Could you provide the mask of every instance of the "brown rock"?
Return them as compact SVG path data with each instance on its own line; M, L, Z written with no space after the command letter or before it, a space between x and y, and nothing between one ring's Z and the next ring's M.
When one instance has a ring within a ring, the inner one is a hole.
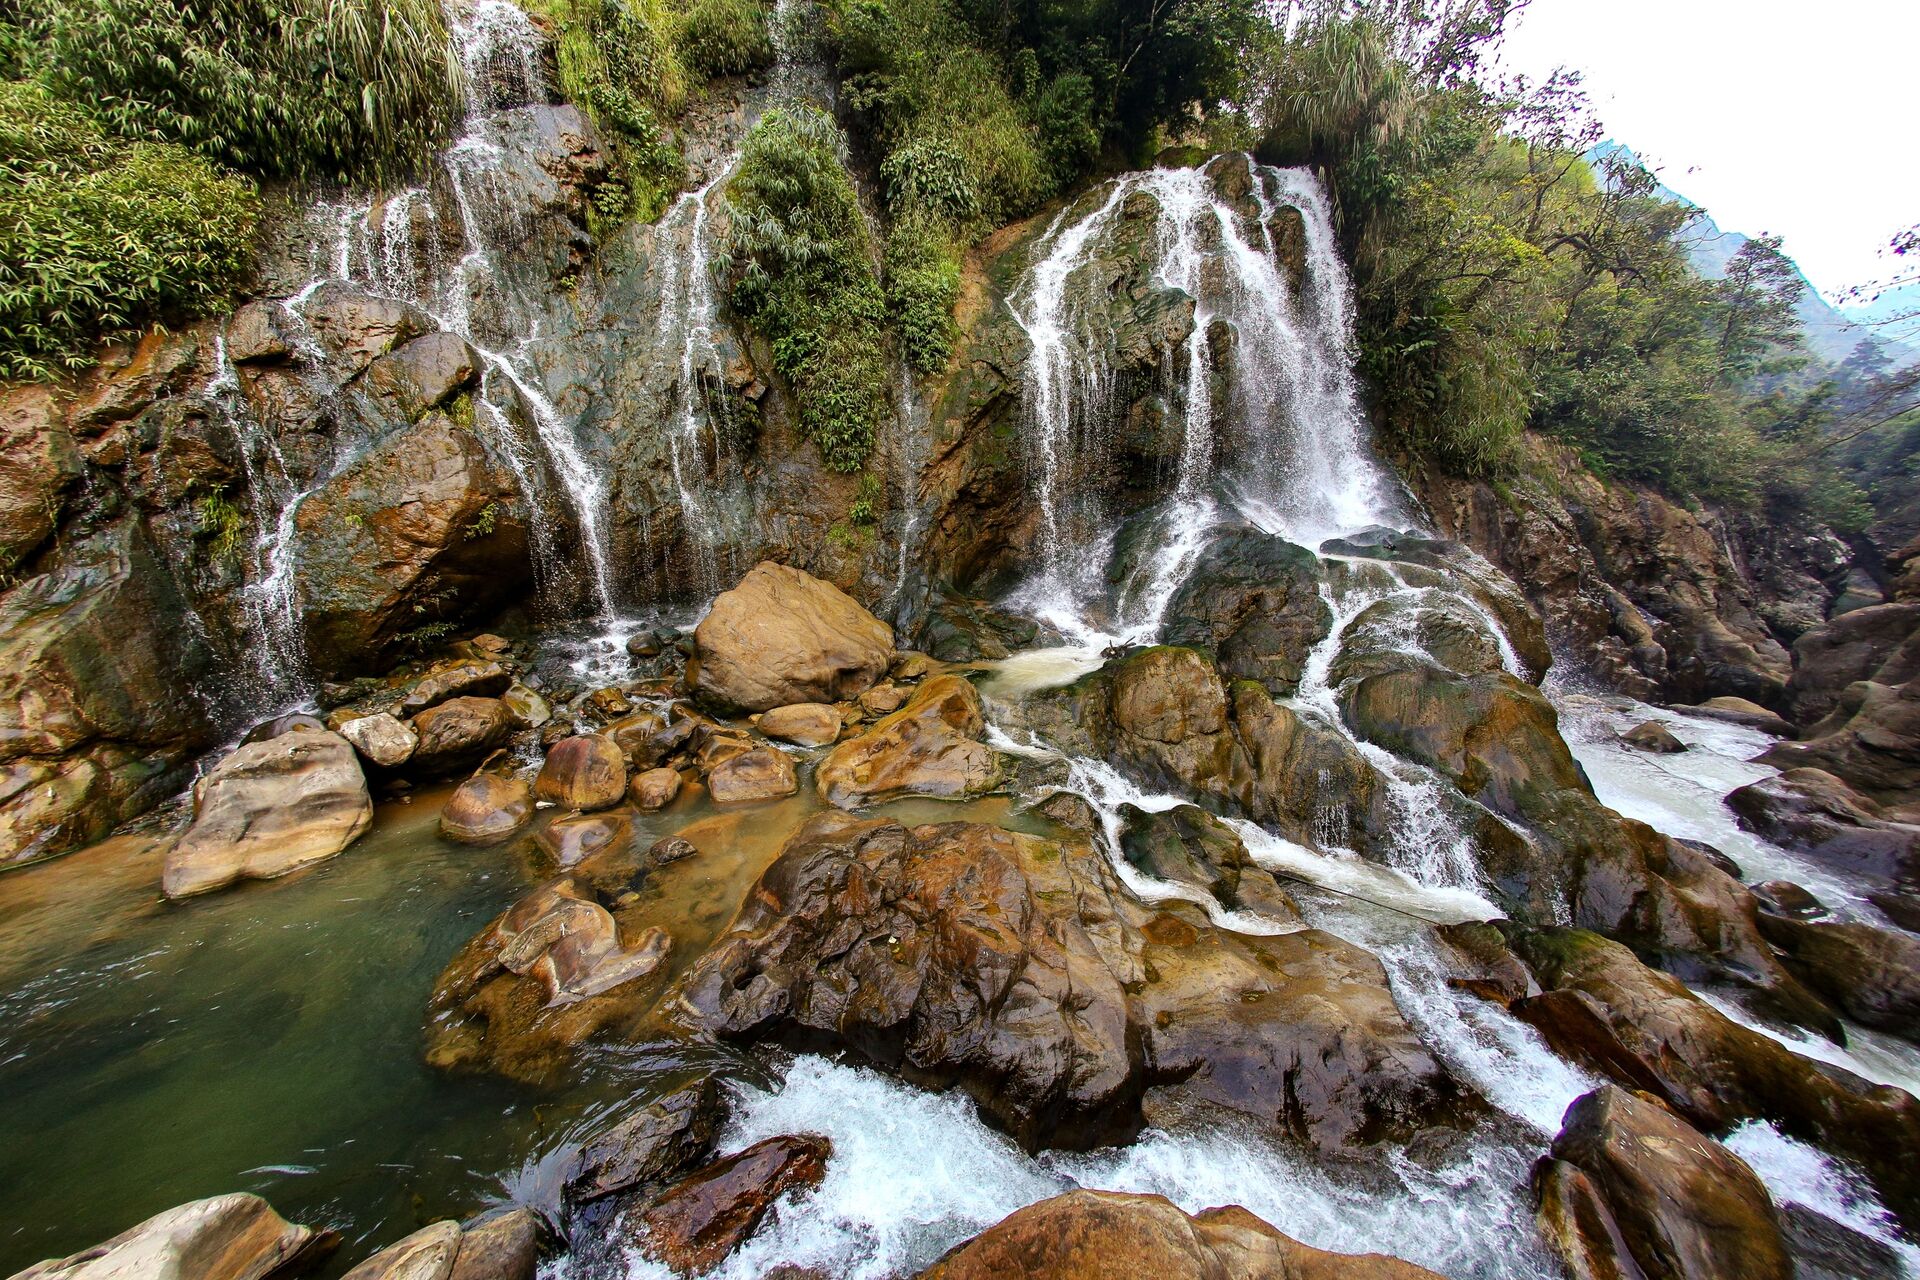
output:
M628 714L633 710L632 700L618 687L602 687L589 694L585 701L585 706L594 717L602 721L615 719Z
M1152 877L1199 888L1230 909L1243 908L1280 921L1300 922L1298 907L1270 874L1255 863L1235 831L1196 806L1184 805L1162 812L1148 812L1131 805L1122 805L1121 849L1128 862Z
M571 869L591 857L625 842L631 837L632 823L623 813L579 813L553 820L536 838L536 844L563 869Z
M592 734L574 736L561 740L550 749L534 783L535 798L569 809L588 811L611 807L624 799L627 787L626 761L619 747L607 736Z
M533 813L531 790L527 782L516 776L482 772L461 783L443 808L440 820L441 834L460 843L491 844L507 839L526 825Z
M1621 739L1624 744L1636 750L1653 754L1673 754L1686 751L1687 747L1663 725L1656 721L1646 721L1623 734Z
M639 1248L685 1275L700 1274L717 1264L756 1231L776 1200L789 1191L811 1189L824 1178L832 1147L824 1137L801 1135L770 1138L702 1168L661 1195L639 1217Z
M19 386L0 390L0 571L9 573L51 535L64 509L67 489L79 478L82 468L79 452L55 405L51 389L41 386Z
M1567 1254L1578 1275L1580 1259L1604 1260L1613 1252L1618 1275L1635 1265L1648 1280L1714 1280L1738 1276L1745 1280L1792 1280L1794 1269L1768 1191L1745 1162L1659 1105L1608 1085L1583 1096L1570 1107L1545 1168L1537 1174L1543 1231L1550 1243L1578 1242ZM1611 1220L1611 1230L1595 1231L1592 1219L1600 1214ZM1586 1176L1583 1187L1555 1166L1565 1166ZM1589 1274L1608 1274L1596 1266Z
M1712 698L1695 706L1682 708L1691 714L1735 724L1783 737L1792 737L1794 727L1782 716L1746 699L1728 696Z
M446 1280L534 1280L538 1264L543 1226L538 1214L531 1209L519 1207L463 1224L457 1255Z
M1920 937L1854 922L1805 922L1768 915L1761 919L1763 934L1783 952L1790 968L1855 1022L1920 1043Z
M105 1242L67 1258L42 1262L19 1273L12 1280L206 1280L261 1280L315 1262L337 1243L337 1237L286 1222L256 1195L235 1193L187 1203L161 1212Z
M1734 790L1726 799L1743 827L1842 872L1892 881L1920 879L1920 825L1888 822L1879 806L1830 773L1818 769L1797 768Z
M727 756L708 773L706 780L711 798L717 803L726 804L765 800L793 794L798 788L794 767L790 758L776 747L758 747Z
M690 841L679 837L663 837L649 846L648 859L650 865L661 866L668 865L697 855L699 851Z
M583 1203L618 1192L658 1185L707 1156L727 1116L726 1094L710 1074L633 1110L584 1144L565 1185L568 1200Z
M838 739L842 726L841 714L830 705L818 703L802 703L771 709L762 716L757 727L767 737L810 747L830 745Z
M424 1227L363 1261L346 1274L343 1280L445 1280L449 1275L459 1254L462 1231L457 1221L445 1220Z
M959 1246L922 1273L918 1280L996 1280L1017 1276L1035 1280L1139 1280L1143 1277L1203 1277L1216 1280L1441 1280L1433 1272L1384 1255L1341 1255L1315 1249L1287 1236L1240 1206L1218 1207L1190 1217L1162 1196L1076 1190L1024 1208Z
M727 710L760 711L801 702L832 702L859 694L878 680L889 668L893 652L891 629L834 586L798 570L765 561L750 571L734 589L721 593L695 631L695 655L688 667L688 684L705 699Z
M375 394L392 398L407 419L414 419L431 409L442 407L459 392L476 384L480 358L464 340L451 331L441 330L416 338L390 353L374 360L365 373L364 386Z
M882 683L860 694L856 701L869 716L880 717L896 711L907 701L907 690L890 683Z
M512 719L503 702L496 698L456 697L419 714L410 722L419 740L411 761L414 771L424 774L443 774L470 767L506 740L512 731Z
M816 769L816 785L823 800L847 809L911 795L924 795L955 799L981 794L998 785L1000 772L995 752L978 740L984 733L984 718L978 691L962 677L946 674L921 683L906 706L830 751Z
M651 769L635 774L629 785L629 794L634 805L643 811L651 812L664 808L676 798L683 784L678 770L663 767Z
M411 759L418 744L418 737L413 730L390 713L382 712L373 715L348 720L340 725L339 731L367 761L382 768L397 768Z
M412 716L454 697L493 697L505 694L513 684L512 676L505 667L494 661L468 660L437 665L417 681L402 699L397 709L399 716Z
M372 820L372 801L353 749L343 737L326 731L302 730L235 750L195 785L195 822L166 858L162 887L169 899L220 889L242 878L272 878L335 856L366 831Z
M293 354L295 347L286 330L285 308L276 302L261 300L246 304L237 310L228 322L225 338L228 357L236 364L281 362Z
M529 686L515 682L501 696L501 700L506 707L516 729L539 729L548 724L553 715L547 700Z

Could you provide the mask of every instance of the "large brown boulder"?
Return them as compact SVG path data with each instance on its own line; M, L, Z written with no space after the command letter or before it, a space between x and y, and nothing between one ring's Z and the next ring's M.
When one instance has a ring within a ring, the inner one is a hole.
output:
M179 898L222 888L242 878L270 879L335 856L367 830L372 821L372 801L354 749L343 737L327 731L303 728L235 750L195 785L195 822L166 857L162 888L168 898Z
M463 696L452 698L416 715L410 723L418 741L409 763L413 772L425 775L454 773L477 763L512 735L514 720L505 703L497 698Z
M1342 1255L1318 1250L1288 1237L1242 1207L1230 1206L1189 1215L1161 1196L1076 1189L1024 1208L954 1249L919 1276L918 1280L996 1280L1017 1275L1032 1280L1136 1280L1140 1277L1202 1277L1219 1280L1441 1280L1434 1272L1384 1255Z
M765 561L750 571L735 588L720 594L694 632L695 654L688 664L687 682L703 699L727 711L762 711L795 703L841 701L858 695L887 673L893 653L892 630L839 589L804 572Z
M771 709L762 716L757 727L765 736L807 747L829 746L839 737L843 724L840 712L830 705L819 703L800 703Z
M567 809L589 811L613 807L625 798L628 781L626 757L620 748L611 738L596 733L565 738L551 746L534 783L534 792L537 798Z
M709 794L715 803L723 804L752 802L790 795L797 791L798 783L793 763L785 752L770 746L759 746L727 755L711 768L706 779Z
M1217 930L1196 908L1149 908L1124 892L1105 857L1084 840L1053 841L976 824L954 823L912 828L828 812L800 829L761 877L725 935L688 971L669 1006L694 1031L740 1041L795 1039L839 1045L932 1088L958 1084L1026 1146L1086 1145L1138 1130L1144 1106L1198 1098L1329 1147L1409 1130L1454 1096L1451 1082L1398 1013L1376 958L1319 930L1256 938Z
M626 1191L658 1185L695 1164L709 1153L728 1112L727 1096L712 1075L706 1075L653 1101L633 1109L582 1145L565 1184L568 1199L576 1205Z
M511 775L480 773L460 784L443 807L440 819L440 832L449 839L468 844L491 844L507 839L527 824L533 815L532 791L524 779Z
M1920 1103L1902 1090L1873 1086L1796 1055L1775 1040L1732 1021L1675 979L1642 965L1625 947L1582 930L1508 928L1514 948L1539 981L1543 993L1513 1002L1511 1011L1538 1030L1557 1052L1628 1088L1653 1094L1702 1131L1720 1135L1748 1118L1769 1120L1789 1135L1824 1147L1864 1169L1885 1204L1910 1227L1920 1222L1920 1177L1904 1154L1920 1143Z
M823 800L850 809L915 794L956 799L982 794L997 785L1000 773L994 751L979 740L986 729L980 696L971 683L960 676L944 675L926 681L917 688L907 704L859 735L840 744L821 761L816 771L816 785Z
M1308 652L1327 634L1333 615L1319 592L1318 558L1310 551L1246 524L1216 532L1167 606L1166 643L1210 650L1227 677L1258 680L1275 697L1291 695L1297 687Z
M547 883L521 899L466 944L437 980L428 1008L428 1063L443 1068L485 1067L523 1082L544 1082L567 1063L577 1046L610 1029L631 1031L652 1003L653 986L643 981L661 967L672 943L664 928L645 926L624 907L619 917L600 903L585 879L566 876Z
M537 1213L522 1206L466 1223L445 1220L428 1225L371 1256L349 1271L342 1280L533 1280L538 1265L542 1227Z
M326 1255L338 1238L284 1221L265 1201L251 1194L234 1193L191 1202L163 1211L111 1239L64 1259L48 1260L17 1274L12 1280L263 1280L270 1275L294 1272Z
M362 672L402 657L421 629L455 623L512 600L532 579L522 498L511 473L493 463L479 437L436 411L362 455L301 502L295 518L295 574L310 659L322 675Z
M1762 1182L1742 1160L1659 1105L1609 1085L1580 1097L1569 1109L1549 1156L1534 1173L1542 1231L1577 1276L1641 1273L1648 1280L1790 1280L1795 1272L1775 1209Z
M827 1139L812 1135L771 1137L699 1169L658 1196L637 1218L639 1249L684 1275L696 1275L711 1269L757 1230L778 1199L789 1192L811 1189L824 1178L832 1147Z
M1777 916L1761 916L1763 933L1784 953L1789 967L1855 1022L1920 1043L1920 936L1854 922L1804 922Z

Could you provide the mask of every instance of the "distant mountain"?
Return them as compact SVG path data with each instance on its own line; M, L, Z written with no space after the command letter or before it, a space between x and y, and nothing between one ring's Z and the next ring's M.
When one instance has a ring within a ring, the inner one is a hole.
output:
M1901 344L1882 331L1860 324L1831 305L1801 272L1801 279L1806 285L1798 310L1810 353L1830 364L1841 364L1862 341L1874 340L1884 345L1895 362L1902 364L1920 357L1920 352ZM1717 279L1724 275L1727 264L1751 238L1739 232L1723 230L1702 207L1662 183L1655 190L1661 197L1701 211L1683 239L1695 268L1704 276ZM1638 153L1610 138L1596 145L1587 155L1591 163L1617 154L1640 164ZM1861 312L1858 319L1869 320L1876 317Z

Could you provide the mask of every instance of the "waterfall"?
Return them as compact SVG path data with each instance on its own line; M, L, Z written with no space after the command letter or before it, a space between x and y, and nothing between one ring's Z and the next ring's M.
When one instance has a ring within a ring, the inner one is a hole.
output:
M437 156L461 250L450 262L442 259L442 218L431 186L409 188L379 199L321 201L311 210L313 279L285 302L296 319L316 288L332 280L419 307L442 328L465 338L483 364L479 416L494 452L513 472L529 507L538 575L544 589L568 576L581 579L595 620L612 625L618 614L608 534L607 494L600 468L582 447L573 427L525 368L527 350L537 335L537 298L518 296L508 266L528 233L529 215L501 195L496 178L508 157L501 138L513 113L550 96L542 64L545 38L524 11L505 0L469 0L449 7L449 32L464 75L467 109L459 135ZM579 533L581 565L565 566L539 514L543 496L555 488L568 505ZM542 468L521 442L498 397L504 394L526 422L546 463Z
M1073 636L1135 642L1149 640L1212 526L1229 512L1305 546L1400 516L1391 486L1370 453L1351 366L1352 305L1345 268L1339 260L1324 196L1312 175L1225 155L1200 168L1150 170L1113 179L1096 199L1068 207L1037 238L1032 266L1008 305L1032 346L1021 393L1032 453L1030 475L1040 522L1040 571L1016 600ZM1109 351L1114 341L1092 271L1123 219L1137 214L1144 196L1153 218L1151 284L1190 298L1195 311L1187 339L1165 362L1180 375L1167 390L1181 441L1171 492L1141 542L1153 549L1123 590L1111 619L1088 622L1090 600L1100 594L1117 523L1095 481L1111 458L1119 388ZM1289 212L1299 218L1303 279L1297 291L1289 280L1273 224ZM1247 174L1249 191L1239 206L1225 193L1238 171Z

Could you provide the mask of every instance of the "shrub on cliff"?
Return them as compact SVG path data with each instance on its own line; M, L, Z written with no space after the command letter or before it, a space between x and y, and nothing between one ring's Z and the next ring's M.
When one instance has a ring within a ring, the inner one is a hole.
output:
M60 101L35 82L0 82L0 379L35 378L88 363L96 339L156 321L186 317L222 307L246 272L259 202L251 181L223 173L199 155L175 144L127 141L110 136L77 107Z
M678 22L676 42L682 62L690 69L706 77L741 74L769 65L775 60L766 7L758 0L692 0Z
M863 466L880 427L890 417L886 302L874 271L866 226L846 163L846 141L831 117L809 105L769 110L750 132L726 193L732 222L730 248L731 306L771 341L775 367L792 388L800 426L835 471L851 472Z
M232 168L262 176L339 180L394 177L416 167L448 131L459 110L460 77L439 0L25 0L20 25L34 37L33 66L56 94L86 107L111 131L127 138L178 143Z

